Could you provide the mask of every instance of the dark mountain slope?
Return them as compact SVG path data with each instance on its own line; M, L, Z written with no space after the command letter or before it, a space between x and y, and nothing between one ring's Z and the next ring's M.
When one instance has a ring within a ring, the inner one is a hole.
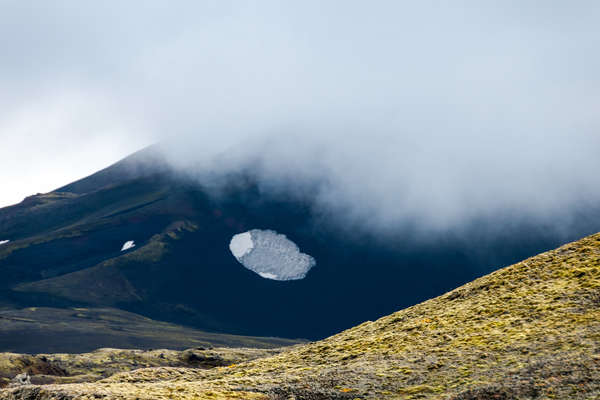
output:
M115 186L131 180L150 176L158 174L168 174L171 170L157 145L154 145L141 150L110 166L87 177L57 189L55 192L62 193L68 193L83 194L93 192L109 186Z
M299 342L285 339L240 336L206 332L169 323L154 320L132 313L112 308L63 308L34 307L15 310L0 310L0 349L10 352L18 351L30 354L48 352L70 352L77 353L91 351L101 347L136 349L160 348L179 349L216 346L270 348L290 345ZM0 375L4 372L0 365Z
M278 354L220 368L201 370L193 368L145 368L113 375L101 381L66 385L28 386L0 391L0 399L77 399L104 398L128 400L191 399L254 399L258 400L303 399L364 399L525 400L540 399L587 400L600 398L600 234L595 234L487 275L446 294L374 321L368 321L324 340L288 348Z
M383 239L344 225L314 207L308 191L301 198L282 187L268 191L247 173L219 176L218 193L169 169L150 148L85 179L66 186L55 192L30 198L19 205L0 210L0 239L11 239L10 243L0 246L0 303L8 307L48 306L57 307L86 306L111 306L161 320L185 324L193 327L249 335L320 338L365 320L373 319L447 291L491 270L560 244L574 235L583 235L600 229L600 220L595 209L584 213L574 225L578 228L563 237L518 217L504 216L471 224L460 235L444 234L433 235L427 240L413 240L411 229L399 229ZM305 279L285 282L264 279L239 264L227 248L232 235L253 228L272 229L285 234L318 262ZM120 252L122 244L133 239L137 246L126 252ZM505 227L489 235L489 227L500 224Z

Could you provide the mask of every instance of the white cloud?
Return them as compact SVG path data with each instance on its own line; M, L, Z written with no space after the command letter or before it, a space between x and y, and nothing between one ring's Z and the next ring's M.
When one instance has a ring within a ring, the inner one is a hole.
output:
M410 217L420 219L425 225L445 228L471 217L506 209L537 215L580 208L600 201L600 186L594 184L600 164L596 149L600 148L600 56L598 52L600 7L593 0L567 4L549 1L541 8L537 2L422 2L411 4L395 2L302 2L298 3L178 2L165 6L163 2L103 3L58 1L49 6L31 7L22 2L4 3L0 15L0 36L12 39L1 43L3 60L0 71L0 135L1 205L34 192L49 190L102 167L130 151L159 139L168 142L172 162L183 166L228 150L242 158L261 159L265 180L327 180L328 188L319 193L321 204L374 224L398 224Z
M0 111L0 157L2 168L3 189L0 193L0 206L16 203L28 195L50 191L72 181L83 177L105 167L148 143L148 138L140 137L136 126L120 116L118 110L111 106L107 100L101 96L75 91L45 93L43 97L31 99L27 102L13 105L12 109Z

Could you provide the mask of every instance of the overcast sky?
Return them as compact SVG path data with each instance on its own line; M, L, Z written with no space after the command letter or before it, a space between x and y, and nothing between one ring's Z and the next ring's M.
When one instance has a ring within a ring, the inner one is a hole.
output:
M170 143L170 159L181 166L228 150L264 160L264 176L286 179L293 175L309 179L326 175L333 189L320 195L322 201L387 220L413 215L434 219L438 225L451 224L469 214L509 208L546 213L598 203L600 160L600 3L593 1L413 1L299 1L295 2L51 1L0 0L0 206L16 203L29 194L48 191L102 168L145 145L160 141Z

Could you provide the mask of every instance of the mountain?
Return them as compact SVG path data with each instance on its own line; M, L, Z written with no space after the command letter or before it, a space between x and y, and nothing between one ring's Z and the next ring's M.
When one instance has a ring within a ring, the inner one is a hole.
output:
M275 355L207 370L188 368L148 368L117 374L98 382L67 385L29 386L1 391L0 399L65 399L90 398L131 399L289 399L441 399L464 400L505 399L597 399L600 395L600 233L528 259L475 280L448 293L374 321L369 321L321 341L290 347Z
M95 174L49 193L29 197L19 204L0 209L0 241L10 240L0 246L0 308L8 312L33 307L58 310L109 308L206 331L257 336L320 339L367 320L374 319L441 294L497 268L600 229L599 210L584 211L563 235L519 216L506 215L470 222L456 231L416 236L413 229L415 223L380 235L344 221L320 208L314 198L320 183L315 183L314 191L294 186L293 180L282 185L264 184L251 168L228 174L173 170L154 146L135 154ZM270 251L291 259L306 260L301 273L289 272L294 280L271 280L275 275L241 263L257 263L269 258ZM256 255L235 257L229 248L233 236L245 232L255 232L241 238L268 241ZM135 247L123 249L127 241Z

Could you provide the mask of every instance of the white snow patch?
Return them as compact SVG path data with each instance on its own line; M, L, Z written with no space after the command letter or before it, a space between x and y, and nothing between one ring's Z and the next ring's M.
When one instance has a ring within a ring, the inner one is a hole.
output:
M258 274L262 277L268 279L277 280L280 278L276 275L271 273L263 272L258 272Z
M135 243L132 239L131 241L126 241L123 245L121 251L125 251L134 247L135 247Z
M271 230L263 230L255 229L241 234L234 235L229 246L232 253L243 266L264 278L282 281L303 279L311 268L316 265L314 258L307 254L301 253L297 245L284 235Z
M254 248L254 244L250 232L245 232L243 233L234 235L231 240L229 247L233 255L238 259L239 259L248 253Z
M2 245L10 242L10 240L1 240L0 243L0 245Z

